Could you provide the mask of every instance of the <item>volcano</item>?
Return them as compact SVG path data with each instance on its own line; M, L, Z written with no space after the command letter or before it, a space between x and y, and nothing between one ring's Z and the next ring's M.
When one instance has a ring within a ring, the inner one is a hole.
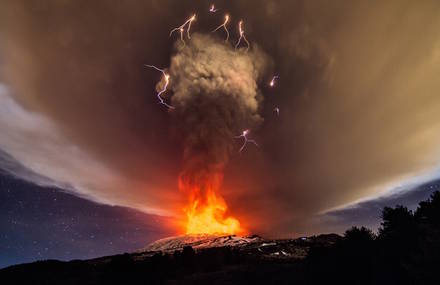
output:
M0 270L0 280L8 282L4 284L28 284L31 279L33 284L177 284L204 284L210 280L217 280L217 284L229 283L227 279L242 280L250 278L241 275L252 276L256 280L251 284L264 284L268 280L275 280L273 274L277 275L282 280L292 280L290 274L292 269L300 271L306 257L312 247L329 247L342 238L335 234L306 237L295 239L266 239L256 235L249 236L200 234L198 235L185 235L160 239L135 252L86 260L75 260L67 262L52 260L40 261L32 263L13 266ZM301 275L294 275L294 282Z
M155 252L159 251L164 252L172 252L181 250L189 246L196 250L219 247L242 247L260 244L265 240L256 235L242 237L234 235L222 235L200 234L191 234L189 235L185 235L161 239L154 242L139 251L140 252Z
M227 235L219 235L199 234L197 235L185 235L161 239L156 241L137 251L138 256L150 256L158 253L163 254L173 254L182 252L189 249L193 250L196 254L200 253L202 254L207 251L221 250L226 248L235 252L260 259L271 259L300 260L306 257L309 251L312 246L330 246L340 239L340 235L332 234L322 235L310 237L303 237L295 239L266 239L256 235L247 236Z

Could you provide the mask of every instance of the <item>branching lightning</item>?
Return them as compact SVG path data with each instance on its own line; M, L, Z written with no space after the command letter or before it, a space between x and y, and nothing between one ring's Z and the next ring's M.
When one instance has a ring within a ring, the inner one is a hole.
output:
M246 39L242 25L243 25L243 21L241 20L239 23L239 34L240 36L238 40L236 46L235 44L235 49L237 49L240 44L242 39L246 42L247 46L246 52L247 50L248 52L248 50L250 46L250 45L247 39Z
M194 14L190 19L188 25L187 33L188 39L192 38L190 36L190 31L192 22L195 20L196 16L196 14Z
M241 135L233 137L236 138L243 138L243 144L240 149L239 152L243 152L242 151L248 143L252 143L256 145L258 148L258 145L255 140L249 139L247 137L251 130L247 129L243 131Z
M225 20L223 24L220 25L211 32L214 32L223 27L226 32L227 36L225 42L227 42L229 38L229 32L226 26L229 21L229 16L227 13L225 16Z
M174 32L179 30L181 33L181 39L182 37L183 32L182 29L183 31L186 25L187 27L187 36L189 40L190 38L190 31L192 22L196 19L196 14L193 14L187 21L180 26L175 28L170 31L170 35L168 36L172 37L171 36Z
M169 83L169 79L170 75L165 72L165 70L159 68L153 65L149 65L145 64L145 66L149 67L161 72L163 74L165 81L165 83L162 89L157 93L157 97L159 100L159 104L162 104L166 106L167 108L174 109L174 107L166 103L161 96L166 90L167 92L167 87Z
M280 77L276 75L274 76L273 77L269 84L270 87L274 87L277 79Z

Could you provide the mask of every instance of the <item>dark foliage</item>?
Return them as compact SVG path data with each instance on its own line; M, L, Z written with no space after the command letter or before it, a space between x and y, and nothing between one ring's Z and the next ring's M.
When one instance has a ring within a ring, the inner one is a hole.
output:
M345 232L342 238L336 235L324 235L309 239L302 239L292 242L297 246L309 249L306 259L290 258L266 259L260 256L257 249L246 251L229 247L212 248L196 251L190 247L186 247L181 251L177 251L172 254L164 254L160 252L148 257L143 257L138 254L126 254L86 261L73 261L69 262L47 261L9 267L0 271L0 284L211 284L391 284L440 284L438 269L440 265L440 192L435 192L428 201L421 202L414 213L402 206L384 208L382 214L382 225L377 236L370 230L364 227L353 227ZM280 240L276 246L287 249L290 244Z
M430 200L421 202L414 214L403 206L397 206L393 208L385 207L382 212L382 226L377 237L369 229L354 227L346 231L344 238L331 247L312 247L306 260L307 266L307 275L311 284L335 283L342 284L440 284L440 276L436 269L440 267L440 192L434 192Z

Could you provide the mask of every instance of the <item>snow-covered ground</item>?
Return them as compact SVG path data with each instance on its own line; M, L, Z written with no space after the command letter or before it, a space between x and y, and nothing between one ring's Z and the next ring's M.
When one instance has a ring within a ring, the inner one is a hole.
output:
M182 250L186 246L190 246L194 249L199 249L215 247L234 246L241 246L250 245L255 243L259 243L263 241L263 239L257 236L243 237L233 235L223 236L203 234L198 235L181 235L183 236L170 237L158 240L150 244L144 248L139 250L139 252L154 251L159 251L168 252L178 250Z
M158 240L139 250L135 254L134 259L142 259L148 256L152 256L158 252L167 253L172 253L176 251L182 251L185 246L190 246L196 251L212 248L223 247L232 247L247 255L253 256L257 256L264 259L302 259L306 257L311 245L331 245L341 238L340 236L333 234L299 238L295 239L264 239L258 236L244 236L244 237L232 235L223 236L202 234L200 235L186 235L170 237Z

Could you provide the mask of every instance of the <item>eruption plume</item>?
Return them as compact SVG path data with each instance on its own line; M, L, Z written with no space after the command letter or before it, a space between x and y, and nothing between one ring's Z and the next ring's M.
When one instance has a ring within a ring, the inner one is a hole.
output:
M257 83L261 76L267 61L266 55L257 48L248 53L237 53L228 45L205 35L195 34L186 49L181 49L172 57L169 72L174 81L170 87L173 92L171 99L176 112L173 114L183 134L184 145L183 166L179 179L179 188L188 198L187 205L184 210L186 214L186 233L234 234L245 232L238 220L228 216L226 203L220 193L224 168L234 147L234 135L240 130L257 126L263 120L259 114L259 104L262 99Z

